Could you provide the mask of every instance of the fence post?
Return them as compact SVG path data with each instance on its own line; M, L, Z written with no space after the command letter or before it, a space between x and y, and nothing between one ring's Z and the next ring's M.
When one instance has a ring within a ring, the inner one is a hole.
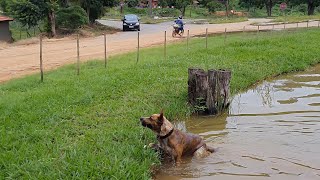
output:
M320 26L320 20L318 20L318 29Z
M296 25L297 29L299 27L299 23L297 21L297 27Z
M187 49L189 49L189 29L187 32Z
M307 28L309 28L309 19L307 22Z
M165 30L164 37L164 59L166 60L167 55L166 48L166 40L167 42L166 36L166 32Z
M41 82L43 82L43 61L42 46L42 35L40 35L40 68Z
M245 31L245 26L243 26L243 34Z
M286 29L286 23L284 21L284 29Z
M258 34L260 31L260 25L258 25Z
M224 44L226 44L227 32L227 28L225 28L225 34L224 32L225 35L224 40Z
M275 26L273 23L272 31L273 29L274 31Z
M138 30L137 37L137 59L136 63L138 63L139 59L139 55L140 51L139 53L140 49L140 33Z
M79 44L79 34L77 34L77 75L79 75L80 71L80 59Z
M104 51L105 65L105 69L107 66L107 50L106 39L106 35L104 32Z
M206 50L208 47L208 28L206 28Z

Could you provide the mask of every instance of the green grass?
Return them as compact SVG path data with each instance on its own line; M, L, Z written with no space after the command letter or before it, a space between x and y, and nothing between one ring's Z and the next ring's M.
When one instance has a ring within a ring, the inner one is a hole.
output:
M227 17L229 18L223 17L218 17L220 18L215 18L209 19L209 23L211 24L215 24L230 23L243 22L248 21L248 17Z
M286 22L293 23L305 21L312 20L320 20L320 14L316 14L318 15L306 16L308 15L303 15L295 16L297 15L289 16L279 16L274 19L273 22Z
M258 35L246 33L228 35L226 47L223 36L210 37L208 45L209 49L205 49L205 40L201 38L196 38L191 41L189 50L186 49L186 41L168 45L168 58L163 59L163 46L141 50L140 61L136 64L135 52L111 57L106 70L102 61L92 61L81 65L80 76L76 75L75 65L70 65L45 73L44 83L40 83L38 74L15 80L0 85L0 179L150 179L153 166L159 164L156 154L143 146L156 140L154 136L148 129L141 128L138 117L158 113L163 107L166 114L171 120L184 118L189 116L192 110L187 106L187 85L188 67L198 67L208 69L230 69L232 73L231 89L233 93L243 90L260 80L283 73L306 69L309 65L320 63L319 44L320 29L311 29L292 32L262 32Z

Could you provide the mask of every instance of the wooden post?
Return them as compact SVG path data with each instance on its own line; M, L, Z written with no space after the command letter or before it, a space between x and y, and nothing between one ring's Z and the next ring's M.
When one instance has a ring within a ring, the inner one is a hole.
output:
M273 27L272 30L274 30L275 26L273 23Z
M286 23L284 21L284 29L286 29Z
M309 19L307 22L307 28L309 28Z
M187 32L187 49L189 49L189 29Z
M258 24L258 34L260 31L260 26Z
M104 32L104 51L105 65L105 69L107 66L107 49L106 40L107 42L106 38L106 34Z
M140 43L140 33L138 30L137 37L137 59L136 63L138 63L139 59Z
M245 31L245 26L243 26L243 34Z
M225 33L224 41L225 46L226 44L227 32L227 28L225 28L225 32L224 35Z
M42 35L40 35L40 68L41 82L43 82L43 58L42 43Z
M77 36L77 75L81 74L80 73L80 53L79 50L80 52L79 47L79 33Z
M318 29L320 26L320 20L318 20Z
M206 28L206 50L208 47L208 28Z
M298 23L299 25L298 21L296 27L298 28L299 27Z
M166 32L165 30L164 37L164 57L165 61L167 57L166 46L166 40L167 42L166 37Z

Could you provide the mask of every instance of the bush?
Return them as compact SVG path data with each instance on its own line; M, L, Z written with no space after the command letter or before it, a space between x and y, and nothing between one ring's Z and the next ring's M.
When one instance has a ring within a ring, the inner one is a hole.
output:
M57 11L57 15L56 22L58 28L64 28L73 30L77 29L83 25L88 23L88 17L85 11L79 6L70 6L72 7L65 8L61 8L61 9Z
M193 10L195 13L196 14L204 16L208 16L209 14L209 12L207 8L203 8L197 7L198 8L193 8Z
M207 3L206 7L208 8L209 12L213 13L218 10L221 9L222 9L223 5L221 3L214 1L210 1L212 2Z
M148 9L146 8L130 8L126 6L124 6L124 12L127 14L133 14L140 15L144 15L148 13Z
M176 17L180 15L181 13L178 9L168 8L160 8L156 9L153 9L153 14L157 16L166 17Z
M139 2L138 0L127 0L127 3L128 7L134 7L138 6Z

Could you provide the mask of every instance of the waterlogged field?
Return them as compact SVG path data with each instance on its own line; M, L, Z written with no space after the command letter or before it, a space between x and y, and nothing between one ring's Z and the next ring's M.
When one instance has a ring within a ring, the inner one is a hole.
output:
M157 113L163 108L169 119L180 119L188 117L192 111L187 104L187 67L198 67L208 69L230 69L233 73L231 85L233 93L243 90L260 80L283 73L305 69L309 66L320 62L319 45L320 29L304 29L292 32L261 32L257 34L237 34L229 35L224 46L224 36L210 37L208 41L208 49L205 49L205 40L200 37L189 42L189 49L186 48L186 41L167 46L167 59L163 58L163 46L141 50L139 63L136 63L135 53L131 53L113 57L109 61L106 70L102 61L92 61L81 65L80 76L76 75L75 65L71 65L49 72L45 73L44 83L40 83L38 74L4 83L0 87L0 179L8 178L13 179L21 178L28 179L85 179L89 178L126 179L149 179L159 163L156 154L143 146L155 140L154 135L148 130L141 127L139 123L139 117Z

